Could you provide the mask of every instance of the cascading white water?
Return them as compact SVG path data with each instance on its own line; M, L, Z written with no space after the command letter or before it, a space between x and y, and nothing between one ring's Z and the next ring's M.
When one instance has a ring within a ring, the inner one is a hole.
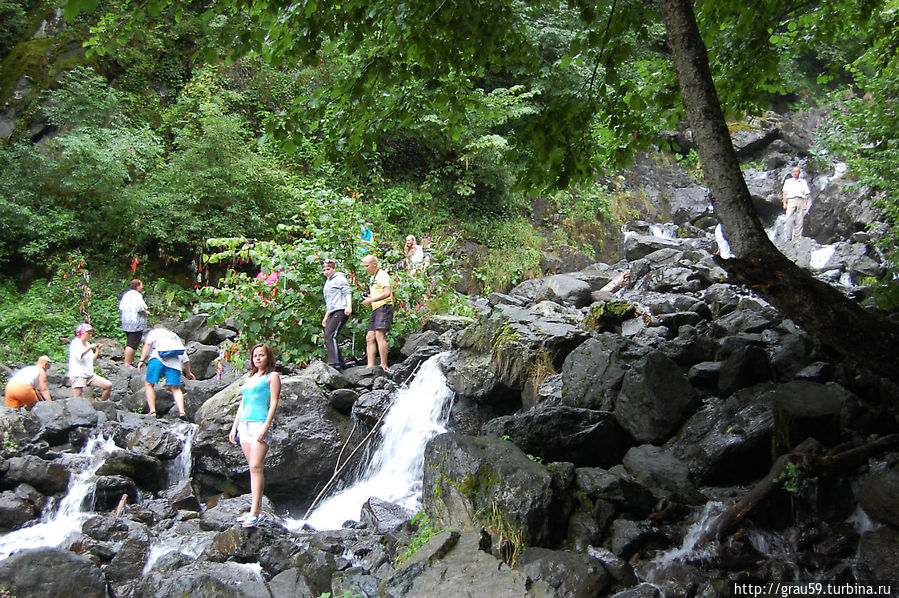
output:
M9 533L0 538L0 561L15 552L25 549L61 545L71 533L79 531L84 521L95 514L90 508L90 499L96 487L96 473L111 453L122 450L112 439L102 436L92 436L77 455L70 455L66 458L76 461L79 472L71 476L66 493L57 504L47 504L40 522ZM173 483L190 474L192 439L199 427L192 424L178 424L172 428L172 433L181 441L183 450L176 458L165 464L169 483Z
M444 432L454 394L447 386L439 362L446 353L434 356L425 362L410 385L399 390L384 420L378 436L378 446L370 463L363 474L351 486L327 499L312 512L308 520L290 519L285 520L288 529L299 529L306 523L317 529L339 529L347 519L358 519L362 505L372 497L399 504L411 510L419 509L421 496L425 446L432 437Z
M79 473L70 477L67 491L57 505L48 505L44 510L44 515L41 521L28 527L13 531L0 538L0 560L7 558L14 552L25 549L60 545L70 533L80 530L83 521L92 514L83 510L83 505L95 490L95 474L110 453L121 449L109 438L99 436L90 438L76 457L85 466Z
M198 426L186 423L176 425L173 429L173 433L180 443L183 448L181 452L175 459L165 462L165 467L168 483L171 484L190 476L192 464L192 440L199 428Z

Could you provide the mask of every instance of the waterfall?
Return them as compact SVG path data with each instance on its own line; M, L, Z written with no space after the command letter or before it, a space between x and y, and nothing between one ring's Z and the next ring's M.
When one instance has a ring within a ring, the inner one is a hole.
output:
M84 510L84 503L89 503L95 489L95 474L105 461L107 455L120 449L112 439L100 436L94 436L89 439L79 453L69 457L81 464L82 468L80 472L70 477L67 491L57 505L50 503L44 510L44 514L40 521L33 525L13 531L0 538L0 561L20 550L49 546L59 546L71 532L80 531L81 525L92 513Z
M92 436L77 454L64 455L60 458L73 462L76 472L71 475L66 493L56 504L50 499L40 521L0 537L0 561L17 552L26 549L61 545L71 533L80 531L84 521L95 514L91 509L91 500L96 487L96 474L110 453L122 450L112 439L104 436ZM165 463L167 477L169 485L189 475L192 461L192 440L198 428L195 424L180 423L170 429L184 447L178 457Z
M165 469L167 476L167 481L169 485L190 476L192 465L192 442L195 435L199 428L196 424L183 423L176 425L173 429L173 434L179 441L183 448L180 454L173 460L165 462Z
M378 435L378 445L368 467L349 487L328 498L306 520L288 518L285 522L290 530L297 530L307 523L317 529L339 529L347 519L358 519L362 505L372 497L395 503L414 511L420 507L424 461L424 450L428 441L435 436L446 431L445 427L454 396L440 368L440 361L446 352L427 359L410 385L399 390L384 420Z

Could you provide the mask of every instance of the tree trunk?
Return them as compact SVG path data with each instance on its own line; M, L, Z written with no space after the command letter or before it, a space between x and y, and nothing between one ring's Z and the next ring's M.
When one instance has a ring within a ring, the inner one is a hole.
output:
M830 348L870 369L895 380L899 379L897 351L899 344L899 326L862 308L833 287L814 278L783 255L768 238L757 215L738 162L709 68L707 52L698 29L690 0L659 0L670 49L705 180L709 187L712 202L723 225L725 234L736 258L717 262L738 282L749 285L810 334L815 336Z

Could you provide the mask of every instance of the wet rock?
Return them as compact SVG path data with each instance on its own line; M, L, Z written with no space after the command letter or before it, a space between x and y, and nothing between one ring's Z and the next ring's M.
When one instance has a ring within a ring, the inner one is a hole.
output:
M21 483L27 483L47 494L55 494L63 492L67 487L70 476L69 471L62 465L53 461L47 461L31 454L19 457L14 457L8 460L6 470L0 482L6 488L12 488Z
M562 368L562 401L564 405L594 409L600 409L606 406L607 392L619 390L627 369L627 361L622 355L628 344L620 336L612 334L603 334L598 337L590 338L575 349L567 356Z
M521 571L534 581L542 580L555 590L558 596L599 596L607 589L611 582L611 578L601 563L590 556L561 551L556 551L534 547L525 551L516 562L514 569Z
M34 504L12 491L0 492L0 528L4 531L8 531L17 529L27 522L35 518L37 514L36 509Z
M65 550L46 548L22 550L0 563L0 586L19 598L45 598L49 596L77 596L81 598L106 598L106 582L103 575L90 559Z
M297 596L316 596L315 592L309 587L305 577L302 573L299 568L291 568L281 572L270 580L268 586L272 598L293 598Z
M94 510L114 510L120 501L123 494L126 496L128 502L133 503L137 500L138 494L138 489L134 480L128 477L121 475L99 475L96 480L95 490L93 497L93 503L89 505L82 505L82 508L90 508Z
M146 596L152 595L156 598L181 598L186 595L195 598L255 598L262 595L259 591L260 578L252 568L235 563L217 563L194 561L167 575L162 575L154 569L145 577L140 585L141 592Z
M548 277L528 280L518 285L510 291L510 295L524 297L533 302L547 300L578 307L582 307L590 303L591 288L589 284L575 277L565 274L557 274Z
M420 365L435 355L444 350L437 346L425 345L418 348L402 362L391 365L390 377L400 385L412 380Z
M839 442L841 431L841 412L848 393L841 387L834 384L824 385L816 383L796 380L780 386L770 393L774 418L774 430L773 447L774 455L778 456L791 450L806 438L813 437L825 446L834 446Z
M552 477L545 467L531 460L511 442L491 437L472 437L449 433L437 436L428 443L425 452L423 495L427 497L426 509L434 524L441 527L448 526L469 527L476 522L476 517L499 517L513 529L520 530L522 540L529 545L551 545L559 530L557 525L553 526L556 514L553 509Z
M203 380L213 378L217 373L217 362L220 358L219 350L217 346L204 344L196 342L189 342L186 346L187 354L190 360L191 371L198 379Z
M628 559L637 552L649 547L659 548L671 545L671 540L649 521L638 521L622 519L618 519L613 522L611 529L611 550L617 556L624 559Z
M624 457L622 462L627 470L639 484L649 488L660 488L672 492L679 500L694 504L704 503L707 499L695 488L690 479L688 465L669 452L652 445L642 445L630 449Z
M638 442L657 443L666 439L692 412L698 405L698 397L682 371L673 361L662 353L656 351L650 353L634 364L624 377L614 410L615 418Z
M479 364L486 360L487 373L475 378L493 385L485 389L481 384L480 396L493 392L495 386L501 386L511 389L521 389L527 379L534 377L536 368L541 361L552 363L554 367L560 367L566 356L586 338L585 333L577 328L575 315L553 303L543 302L528 309L524 309L508 305L498 305L475 326L470 327L461 333L457 340L460 347L467 350L467 355ZM451 368L446 373L448 385L455 391L472 397L472 393L459 392L472 384L466 380L468 373L477 375L475 366L466 368L462 376Z
M655 510L656 500L651 491L635 481L621 465L609 470L598 468L577 468L575 472L576 478L575 487L585 492L588 497L597 502L597 515L598 515L600 500L615 506L617 512L627 512L640 516L644 516ZM603 525L602 519L608 520L613 513L604 508L605 513L596 519Z
M386 533L398 529L407 523L412 517L414 513L399 505L372 497L367 500L362 506L360 518L361 522L371 529L375 530L380 533Z
M126 450L111 452L97 471L97 475L104 476L120 475L130 478L136 482L140 487L150 490L159 490L164 487L165 471L160 461L154 457Z
M328 402L324 392L310 378L299 376L284 376L276 420L269 433L269 450L266 456L265 469L266 493L276 500L280 497L293 501L311 500L318 488L331 477L337 457L351 426L347 418L334 410ZM238 381L208 400L197 413L196 418L199 428L193 443L194 468L193 473L201 494L207 491L213 493L223 489L232 491L249 488L248 465L240 449L229 443L228 437L240 400Z
M364 598L379 598L379 579L372 575L364 573L360 568L356 567L333 574L331 588L333 596L343 596L348 594L354 596L360 595Z
M407 357L413 355L417 349L424 346L435 345L440 334L434 330L429 330L420 333L410 334L406 339L401 349L402 354Z
M859 579L863 581L887 583L899 579L899 529L891 526L885 526L879 529L862 534L858 546L858 559Z
M140 576L149 554L150 545L149 536L143 537L130 537L123 541L119 547L114 558L110 562L106 572L107 578L113 583L117 583L130 580L137 580Z
M602 564L611 577L615 584L619 586L628 586L638 583L632 567L625 561L607 549L598 547L590 547L587 552L591 556Z
M771 464L771 439L773 424L771 405L770 384L739 391L726 400L710 399L684 424L678 434L663 445L663 449L670 449L681 462L688 464L692 481L702 484L724 484L749 481L768 472Z
M456 598L461 588L476 588L485 596L518 596L532 598L555 598L556 594L543 580L531 584L524 574L513 570L480 548L481 536L477 531L460 532L448 531L437 535L415 553L411 559L380 584L380 596L387 598L402 598L410 596L427 596L433 598Z
M184 478L165 490L165 497L176 510L187 510L199 512L201 508L200 502L194 490L191 478Z
M141 454L149 455L164 460L172 459L181 453L183 449L182 444L171 428L164 427L160 422L155 425L141 427L128 434L125 447Z
M463 316L445 315L435 315L428 318L423 327L423 331L434 331L441 335L449 331L460 331L473 324L475 320L471 318Z
M89 400L82 397L47 402L42 400L34 405L31 414L38 422L40 429L38 433L39 437L51 443L64 443L69 433L74 429L81 426L95 426L98 421L98 417Z
M721 396L728 396L739 389L744 388L771 378L771 370L765 350L757 346L751 346L738 349L729 355L719 370L718 387Z
M328 395L330 404L337 410L345 414L349 415L353 406L359 397L358 393L350 389L336 389Z
M618 425L611 413L563 406L546 406L536 408L521 414L496 418L485 426L484 433L500 438L507 437L526 453L538 456L547 462L567 461L579 466L590 466L609 467L620 462L622 456L634 442L629 434Z
M859 504L870 517L876 521L899 528L899 469L895 468L889 470L869 473L863 478L858 497Z

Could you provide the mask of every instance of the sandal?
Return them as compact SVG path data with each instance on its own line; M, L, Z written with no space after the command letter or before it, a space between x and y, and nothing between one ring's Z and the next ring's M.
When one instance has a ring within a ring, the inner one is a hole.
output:
M251 516L240 523L243 528L251 528L255 527L259 519L259 516Z
M151 411L147 413L147 415L156 417L157 416L157 412L155 411Z

